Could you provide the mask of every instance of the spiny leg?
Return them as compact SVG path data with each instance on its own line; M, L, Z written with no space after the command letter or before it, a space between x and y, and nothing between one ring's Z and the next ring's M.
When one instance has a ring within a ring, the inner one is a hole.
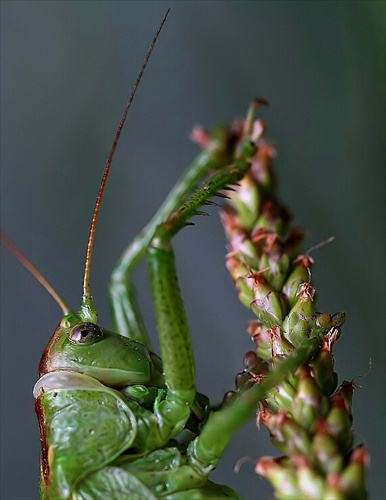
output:
M152 292L154 297L156 316L167 391L161 389L154 403L154 411L151 412L134 404L138 422L138 430L133 446L138 449L147 452L162 446L170 439L178 435L185 427L194 405L196 394L193 352L185 310L179 289L171 241L173 236L189 223L191 217L200 213L197 209L206 203L212 204L209 199L236 182L242 178L250 167L250 158L255 151L255 146L249 145L250 156L242 157L216 174L193 194L186 203L169 217L156 229L148 250Z
M243 177L250 167L250 161L256 149L253 144L248 143L248 147L240 157L231 165L224 168L193 193L186 203L158 226L149 247L148 252L152 291L155 304L156 318L165 378L168 390L166 398L156 410L160 416L159 421L177 419L182 430L186 422L196 394L193 350L185 311L179 288L171 240L176 233L188 224L192 216L202 214L198 209L205 204L212 204L209 200L212 196L220 194L222 190L227 189Z
M193 351L185 312L179 288L171 242L174 235L189 223L192 216L203 214L198 210L205 204L214 204L209 200L213 196L225 196L221 193L243 178L250 166L257 148L251 140L253 113L258 104L253 102L247 118L243 139L233 163L223 167L189 197L181 207L181 202L198 182L199 178L219 164L219 151L224 161L224 152L234 148L234 141L220 142L213 148L215 155L200 155L194 166L173 190L159 211L147 227L134 241L123 256L112 277L113 282L123 284L123 279L128 276L148 248L152 292L154 298L156 315L164 372L168 391L165 399L159 398L155 405L154 412L157 418L160 436L167 438L173 437L184 427L196 394ZM116 306L119 310L122 303L117 296ZM125 327L132 326L127 321ZM136 307L133 301L130 306Z
M232 160L233 155L234 137L226 128L214 130L211 136L208 148L201 152L169 194L160 208L151 220L127 248L114 268L109 286L109 290L114 322L117 331L122 335L142 343L150 348L150 343L136 300L134 287L131 282L131 275L134 269L143 258L158 226L180 207L192 191L210 172L218 170L229 164Z

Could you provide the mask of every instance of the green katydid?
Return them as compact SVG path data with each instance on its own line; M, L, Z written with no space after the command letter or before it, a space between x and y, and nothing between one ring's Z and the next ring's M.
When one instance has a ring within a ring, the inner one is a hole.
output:
M208 478L234 434L254 412L267 391L314 352L324 331L317 332L291 357L283 361L262 383L243 393L218 411L211 411L205 397L196 393L193 354L188 326L178 284L171 241L174 235L190 222L191 217L200 213L201 206L215 203L209 200L237 182L248 170L256 149L252 118L260 102L253 102L246 118L243 131L232 129L216 129L209 139L209 144L178 183L155 216L124 253L113 272L110 291L116 329L119 333L111 332L99 326L89 287L90 266L96 224L103 192L119 137L138 84L165 20L166 14L154 38L124 111L104 172L95 207L87 250L83 289L83 301L78 313L74 313L22 254L2 235L2 240L45 286L62 308L63 316L43 355L40 365L40 378L34 389L42 443L41 466L41 498L65 498L81 499L98 498L240 498L230 487L213 484ZM134 289L130 282L130 273L147 251L162 361L152 351L135 299ZM210 175L201 187L195 187Z
M185 427L197 434L197 423L205 418L205 399L196 395L194 380L194 364L188 329L174 268L173 255L168 241L179 226L171 231L155 231L160 222L178 206L197 182L211 167L217 156L216 146L209 160L203 155L196 163L198 168L191 170L181 183L179 196L173 194L147 233L142 245L134 244L141 255L152 240L150 259L154 297L165 297L157 307L160 329L163 333L164 366L148 348L148 342L128 283L121 295L119 277L121 264L114 276L112 291L113 309L125 311L123 318L116 312L117 325L122 327L122 336L99 327L89 288L89 278L94 237L101 200L114 153L129 108L146 65L166 18L167 13L154 38L124 111L105 169L95 207L87 250L82 305L78 314L74 314L53 288L3 234L2 241L42 283L62 308L64 315L44 353L40 365L41 378L35 386L36 407L41 430L42 449L41 466L41 497L46 498L88 497L87 489L97 489L90 496L113 495L122 488L122 475L125 471L125 492L121 491L120 496L153 498L153 493L172 493L176 490L190 490L205 487L207 493L213 492L226 496L237 496L225 487L218 488L207 481L208 472L190 464L176 447L162 448ZM210 182L190 207L187 203L181 219L183 226L199 205L218 191L241 176L243 172L231 168L224 178ZM146 481L135 480L136 474L129 471L133 468L146 471L147 464L152 464L155 472L162 473L156 485L146 485ZM114 466L120 456L120 472L106 470ZM98 485L99 477L107 474L108 478L104 485ZM145 463L133 459L145 456L154 451ZM162 471L166 462L170 473ZM193 452L189 461L195 460ZM243 169L249 165L244 161Z

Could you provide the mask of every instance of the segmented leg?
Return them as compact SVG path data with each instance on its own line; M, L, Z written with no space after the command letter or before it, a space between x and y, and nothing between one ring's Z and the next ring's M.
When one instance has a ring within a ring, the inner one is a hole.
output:
M150 342L136 302L135 291L131 281L131 273L144 256L158 226L174 212L177 208L181 206L188 196L201 180L206 177L209 172L220 169L232 161L233 147L232 135L225 129L219 129L212 134L209 147L199 154L196 159L183 176L177 183L153 218L131 243L123 254L113 270L109 287L112 308L116 331L123 335L150 347Z
M255 147L249 143L249 148L232 164L224 168L214 175L189 198L181 207L158 226L151 241L148 251L152 293L154 299L158 333L165 379L168 390L166 398L163 402L164 417L169 419L169 413L173 408L178 414L177 407L190 409L196 393L195 382L193 350L185 311L179 288L171 240L176 233L188 224L192 216L202 214L198 209L205 204L210 204L209 200L212 196L220 194L243 177L250 167L250 161L255 151Z

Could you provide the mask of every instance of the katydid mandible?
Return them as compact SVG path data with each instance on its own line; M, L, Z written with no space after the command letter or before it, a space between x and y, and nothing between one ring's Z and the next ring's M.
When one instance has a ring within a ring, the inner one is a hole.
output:
M189 224L192 216L205 214L200 210L203 205L216 205L212 197L228 197L223 192L242 179L249 169L264 130L260 122L253 122L256 109L264 102L257 100L252 103L242 126L219 128L201 138L205 143L203 150L173 189L154 217L123 254L111 275L110 294L116 333L99 326L90 290L89 282L95 231L104 190L119 138L138 85L168 13L156 33L124 110L105 168L95 205L87 247L82 302L79 311L75 313L12 242L2 233L1 240L43 285L61 307L63 315L43 354L39 367L40 377L34 388L41 441L41 470L40 495L42 499L174 499L241 498L229 487L213 483L209 477L234 434L254 413L267 392L315 352L325 331L319 330L299 347L294 355L283 361L260 384L246 390L216 411L210 406L207 398L196 391L193 352L187 320L179 288L171 242L175 234ZM137 304L131 278L132 270L146 254L149 262L150 280L155 307L161 359L153 351Z

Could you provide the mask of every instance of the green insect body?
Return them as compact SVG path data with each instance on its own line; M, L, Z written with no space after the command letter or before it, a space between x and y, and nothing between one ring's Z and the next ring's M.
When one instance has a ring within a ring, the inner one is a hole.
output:
M193 353L186 316L178 284L171 241L174 234L186 225L191 216L197 214L197 208L217 192L242 177L249 167L249 156L240 156L237 164L222 168L202 186L176 211L157 227L148 250L150 274L163 362L144 344L100 327L89 318L97 318L90 296L85 295L79 313L67 312L62 319L43 355L40 365L40 378L35 387L36 409L40 425L42 446L41 465L41 497L47 499L132 498L240 498L229 487L216 485L208 480L208 474L213 469L234 432L232 427L216 437L221 444L219 452L198 442L201 430L205 429L209 409L205 397L196 393ZM173 441L183 431L189 431L189 438L181 441Z
M208 479L234 433L254 411L259 397L246 405L248 409L240 418L225 419L225 426L212 417L222 413L211 411L207 397L196 392L194 357L186 315L179 288L171 242L174 235L186 226L202 205L216 204L209 199L214 195L223 196L222 191L241 179L249 168L256 147L246 135L244 148L235 156L236 135L231 130L219 129L213 132L210 143L183 176L153 219L128 248L114 269L110 290L115 329L119 334L99 326L89 287L92 250L101 200L119 137L137 87L167 15L166 14L153 40L123 114L104 172L94 211L87 249L82 303L78 313L73 312L40 273L3 233L0 239L46 288L63 310L63 316L44 352L39 367L40 378L34 388L35 406L40 428L41 450L41 469L40 496L44 500L109 498L114 499L193 498L240 498L238 494L226 486L217 485ZM154 354L135 299L135 291L130 279L131 271L147 252L162 360Z
M215 204L209 200L215 195L223 196L222 192L242 178L250 167L256 148L251 136L253 112L259 103L253 103L245 121L245 133L233 135L215 132L212 137L213 147L197 160L183 177L174 189L179 195L167 200L149 226L145 239L143 232L136 238L114 270L111 294L116 327L129 333L124 336L107 330L97 325L97 315L86 286L80 311L76 314L63 305L64 315L44 353L40 365L40 378L34 389L42 444L41 463L41 499L63 499L81 500L105 498L120 499L177 499L240 498L238 494L228 487L211 482L208 477L217 464L235 432L253 415L266 394L306 359L311 358L328 328L319 328L300 345L294 355L283 361L259 384L242 392L229 403L214 411L210 406L206 397L196 392L193 350L185 311L179 288L171 242L174 235L186 226L202 205ZM152 352L141 319L130 280L131 264L147 251L162 360ZM202 177L211 172L210 178L188 196L197 181L197 169ZM121 281L113 279L119 275L124 266L128 294L122 293ZM119 313L125 310L131 312L125 316ZM85 272L85 284L89 278ZM131 258L126 262L127 253Z

